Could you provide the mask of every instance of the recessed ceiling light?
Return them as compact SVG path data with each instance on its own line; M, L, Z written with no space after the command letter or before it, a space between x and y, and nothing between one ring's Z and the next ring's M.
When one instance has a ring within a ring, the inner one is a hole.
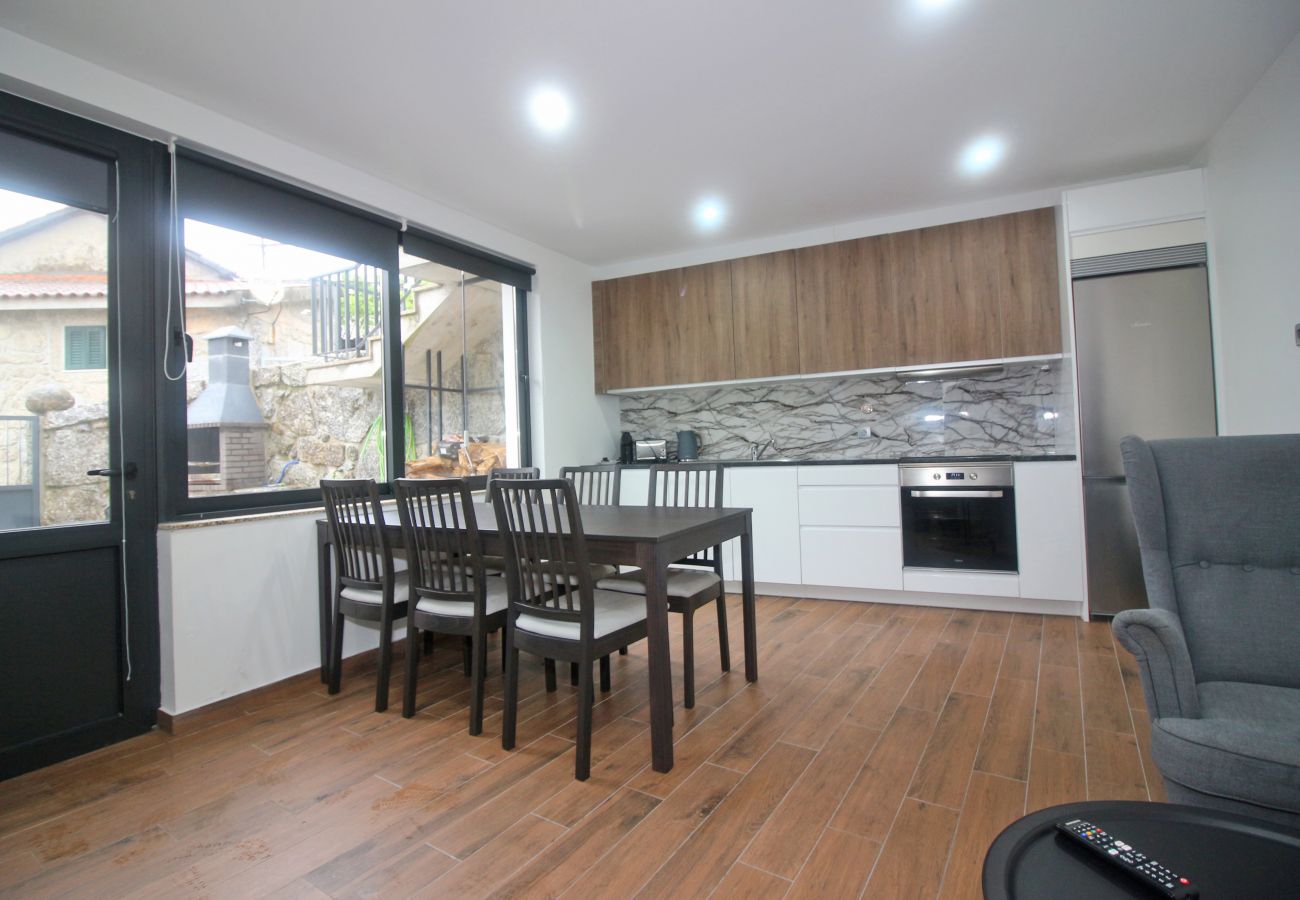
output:
M941 12L951 7L956 5L959 0L914 0L915 6L922 11L928 13L934 13Z
M994 168L1002 159L1005 153L1005 143L1001 138L994 136L984 136L970 143L961 154L960 167L966 174L973 175L982 174Z
M529 115L535 126L544 134L555 135L565 130L572 119L572 108L568 96L554 87L546 86L535 89L529 97L528 106Z
M711 198L706 198L697 203L693 211L693 218L697 227L703 230L712 230L720 226L725 218L725 208L719 199Z

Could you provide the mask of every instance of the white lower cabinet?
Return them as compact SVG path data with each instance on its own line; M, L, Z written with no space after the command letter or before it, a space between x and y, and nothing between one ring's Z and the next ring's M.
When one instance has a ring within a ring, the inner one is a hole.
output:
M903 589L901 534L899 528L803 525L800 529L802 568L802 583L812 585L885 589Z
M1019 567L1019 597L1082 602L1084 598L1084 567L1081 471L1077 461L1015 463L1014 468Z
M885 589L902 589L902 547L897 466L881 464L852 466L806 466L799 469L799 518L803 584L833 587Z
M752 507L755 580L762 584L806 586L813 597L817 588L879 590L951 595L1054 602L1082 603L1084 595L1081 494L1078 463L1067 461L1015 463L1015 480L1019 573L997 573L904 569L897 465L822 466L736 466L725 469L724 502L728 507ZM645 504L648 471L624 471L621 492L624 504ZM725 576L732 582L740 579L739 541L731 541L724 549Z
M648 499L649 470L644 468L638 469L625 469L620 471L620 505L629 506L646 506Z
M725 504L730 507L749 507L753 510L751 519L754 573L756 582L787 584L800 584L801 578L797 467L792 466L727 467L724 483ZM727 579L739 580L741 576L741 559L739 541L733 541L724 555Z

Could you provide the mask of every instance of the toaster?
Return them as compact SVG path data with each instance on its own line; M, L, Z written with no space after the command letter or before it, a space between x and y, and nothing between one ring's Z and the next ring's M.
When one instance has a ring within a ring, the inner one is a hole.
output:
M640 461L667 461L667 441L663 438L657 440L636 440L635 445L635 460Z

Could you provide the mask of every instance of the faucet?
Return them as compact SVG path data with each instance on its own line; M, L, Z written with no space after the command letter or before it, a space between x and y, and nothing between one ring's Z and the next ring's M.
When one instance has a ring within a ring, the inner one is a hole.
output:
M770 438L762 443L750 443L750 457L751 461L757 461L761 459L764 452L769 449L775 450L774 440Z

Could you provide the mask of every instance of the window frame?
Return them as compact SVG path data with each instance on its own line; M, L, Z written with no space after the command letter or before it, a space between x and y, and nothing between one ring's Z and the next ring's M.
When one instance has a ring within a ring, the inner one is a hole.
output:
M456 265L464 271L515 285L515 347L518 387L519 450L521 465L531 465L532 447L528 362L528 295L534 270L526 265L423 229L403 227L370 211L230 163L187 150L182 156L259 187L280 191L300 201L310 201L334 211L392 226L391 259L386 266L389 301L383 314L382 405L388 432L393 433L393 423L403 423L404 349L400 340L391 340L390 335L400 335L401 309L399 247L408 234L433 256L432 261ZM156 388L161 399L159 435L161 513L163 521L202 520L240 515L315 508L323 504L320 487L195 496L189 496L186 380L168 381L158 363ZM157 233L160 244L158 281L161 303L185 303L184 277L174 284L172 296L165 297L169 218L164 194ZM405 441L386 441L386 480L376 479L382 496L391 496L395 473L405 473ZM166 334L166 316L159 312L156 333L157 348L170 346L184 354L185 338L175 321L172 334ZM483 487L484 475L468 478L471 487ZM248 227L219 221L211 223L228 227ZM177 252L184 255L184 244L178 239Z

